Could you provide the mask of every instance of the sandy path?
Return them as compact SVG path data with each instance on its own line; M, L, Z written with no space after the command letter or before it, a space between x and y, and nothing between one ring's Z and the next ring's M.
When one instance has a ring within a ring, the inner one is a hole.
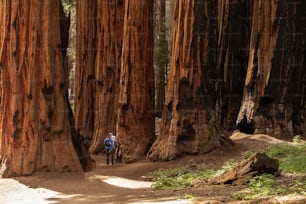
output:
M28 177L20 177L12 179L0 179L0 204L35 204L58 203L72 204L79 203L90 203L94 204L109 203L132 203L137 204L148 203L162 203L167 204L178 203L192 203L185 199L179 199L177 195L170 192L153 191L150 187L153 182L141 180L142 173L155 169L157 164L161 166L164 163L150 163L146 161L132 164L116 164L112 166L106 166L104 163L104 157L100 155L95 157L98 165L95 171L87 173L84 175L72 173L40 173L34 176Z

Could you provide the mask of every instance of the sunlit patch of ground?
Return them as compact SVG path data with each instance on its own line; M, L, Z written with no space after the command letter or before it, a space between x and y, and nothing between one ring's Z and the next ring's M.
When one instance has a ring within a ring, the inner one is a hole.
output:
M3 204L38 204L53 203L49 201L48 202L46 201L50 198L60 197L61 198L68 198L72 196L70 196L64 195L58 192L54 191L44 188L31 188L13 179L0 179L0 203Z
M145 181L141 181L129 179L119 177L111 176L93 175L90 179L98 179L104 182L114 186L125 188L136 189L151 188L153 182Z

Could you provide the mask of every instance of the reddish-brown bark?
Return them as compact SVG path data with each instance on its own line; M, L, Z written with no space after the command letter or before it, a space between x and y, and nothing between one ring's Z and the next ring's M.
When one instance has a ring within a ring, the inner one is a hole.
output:
M116 122L119 98L119 92L120 72L122 48L123 23L124 17L124 1L111 0L113 1L98 1L97 6L97 17L96 22L97 30L96 34L97 44L95 47L96 51L95 76L95 85L94 118L94 131L92 143L89 152L96 152L103 147L103 140L105 139L107 131L116 134Z
M183 153L193 154L206 152L229 141L224 133L216 116L215 108L216 104L216 92L215 88L218 84L216 68L214 66L215 55L210 49L216 46L214 39L216 31L215 23L211 19L215 19L216 6L213 1L208 1L202 2L191 0L184 0L180 1L176 1L174 16L172 35L171 59L166 101L161 122L160 134L148 153L148 157L153 160L162 159L164 160L173 159Z
M83 171L71 140L71 132L68 113L68 104L66 98L67 84L67 80L64 73L67 71L64 66L60 30L60 1L48 0L41 1L4 1L0 2L1 16L0 23L5 29L0 35L1 51L0 55L1 59L1 85L2 91L1 95L0 150L0 159L5 168L3 176L29 175L36 171L56 171L60 172L73 171Z
M154 84L153 61L153 0L140 1L138 0L126 0L125 5L124 26L121 69L120 84L119 106L117 126L117 134L124 161L129 162L136 160L145 155L154 135Z
M76 63L75 86L75 126L78 133L82 136L87 147L88 147L91 141L93 135L94 127L94 112L95 80L95 71L96 39L96 18L97 0L79 0L77 6L77 28L76 51Z

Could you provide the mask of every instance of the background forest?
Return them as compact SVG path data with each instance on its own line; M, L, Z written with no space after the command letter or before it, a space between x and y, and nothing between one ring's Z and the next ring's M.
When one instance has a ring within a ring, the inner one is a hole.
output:
M237 130L250 134L261 133L288 140L297 135L305 136L305 50L306 2L302 0L285 1L247 0L177 0L145 0L88 0L71 1L67 0L15 1L2 0L0 4L0 64L1 68L0 156L4 176L30 175L37 171L55 172L88 171L93 168L94 160L89 156L100 151L107 132L116 133L124 162L133 162L145 157L151 160L173 160L184 154L202 154L231 143L229 136L232 131Z

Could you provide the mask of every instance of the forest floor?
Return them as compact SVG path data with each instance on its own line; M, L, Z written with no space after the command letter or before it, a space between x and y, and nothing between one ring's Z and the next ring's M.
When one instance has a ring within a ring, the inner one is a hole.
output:
M205 164L208 168L215 169L220 169L228 160L241 160L245 153L251 151L257 151L264 148L268 145L285 142L265 135L247 135L240 133L234 133L231 138L236 145L221 148L204 155L193 155L185 156L174 161L162 162L152 162L145 160L129 164L119 163L106 167L104 155L94 155L93 157L96 161L96 169L83 175L72 173L40 173L33 176L12 178L8 179L0 178L0 204L37 204L54 203L77 204L123 204L127 203L140 204L154 204L158 203L165 204L182 204L201 203L205 204L224 203L294 203L306 203L306 196L280 197L266 197L251 201L238 201L234 199L233 194L246 186L240 185L203 185L199 187L192 187L182 190L154 190L150 188L152 181L145 181L144 178L149 177L153 171L160 169L175 168L190 163ZM189 199L187 195L193 195Z

